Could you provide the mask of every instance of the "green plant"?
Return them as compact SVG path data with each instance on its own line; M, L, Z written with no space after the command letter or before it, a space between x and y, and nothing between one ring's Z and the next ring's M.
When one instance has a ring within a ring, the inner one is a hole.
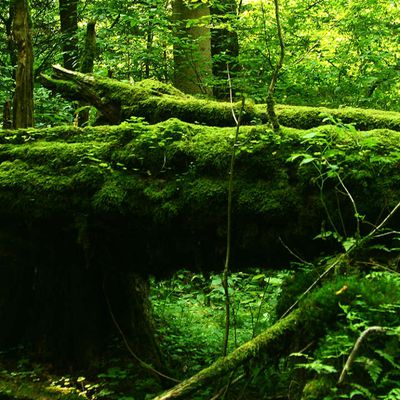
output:
M183 270L176 273L170 280L160 281L153 281L151 298L157 323L158 334L163 352L167 354L173 368L178 369L180 375L186 376L196 372L208 365L220 355L220 344L223 338L225 298L220 276L214 273L208 277ZM232 273L229 277L229 287L231 298L231 315L233 330L233 334L229 344L230 351L250 339L272 324L275 319L275 308L281 285L288 272L265 273L258 270L252 270L247 272L240 272Z
M305 361L296 363L296 367L305 370L311 379L319 379L321 375L327 375L331 381L330 390L326 391L323 400L330 400L341 398L368 398L391 399L400 389L399 379L400 375L400 365L397 361L400 355L399 325L398 314L400 307L398 295L400 288L400 275L396 273L376 271L368 274L357 282L353 281L351 290L355 290L357 294L354 300L347 304L340 303L343 318L336 329L328 334L318 345L313 355L305 353L294 353L290 356ZM359 336L366 328L378 324L383 325L381 331L385 330L386 334L381 334L365 339L344 383L336 384L345 361Z

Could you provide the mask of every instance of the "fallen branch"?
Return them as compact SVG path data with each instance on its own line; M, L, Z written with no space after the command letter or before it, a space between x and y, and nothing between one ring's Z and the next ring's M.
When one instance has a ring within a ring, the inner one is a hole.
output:
M241 346L226 357L218 359L214 364L202 370L198 373L190 378L183 381L171 389L156 397L152 400L164 400L188 398L190 394L212 382L236 369L260 354L265 352L273 347L276 342L289 332L297 328L301 311L296 310L285 318L279 321L254 339Z

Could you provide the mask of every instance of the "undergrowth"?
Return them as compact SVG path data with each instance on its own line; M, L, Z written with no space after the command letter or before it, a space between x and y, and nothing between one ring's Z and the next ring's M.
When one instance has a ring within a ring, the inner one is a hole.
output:
M166 354L171 367L181 377L189 376L209 365L222 355L222 348L225 319L225 300L220 276L215 274L207 277L201 274L197 274L183 270L176 273L171 279L162 281L153 281L152 301L162 353ZM232 332L229 344L229 352L252 338L273 324L276 318L275 309L282 283L289 273L286 271L263 273L259 270L255 269L248 272L242 272L232 273L229 279L229 285L232 304L231 309Z

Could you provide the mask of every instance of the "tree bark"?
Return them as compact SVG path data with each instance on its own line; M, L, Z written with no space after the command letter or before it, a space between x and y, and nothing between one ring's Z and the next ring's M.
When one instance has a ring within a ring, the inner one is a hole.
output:
M11 129L12 127L11 107L11 102L10 100L6 100L3 107L3 129Z
M84 47L83 54L81 60L81 69L80 67L82 73L92 73L94 66L94 62L96 55L96 21L91 21L87 23Z
M15 129L20 128L24 128L33 126L33 54L30 29L30 19L29 6L26 0L13 0L12 6L14 10L12 30L12 35L18 52L17 59L16 82L13 104L13 126Z
M9 18L4 20L7 38L7 49L9 54L10 60L10 64L13 68L11 73L13 80L15 80L17 60L17 55L15 46L15 42L13 38L12 30L12 26L15 13L15 2L10 0L9 13Z
M275 89L278 79L279 73L283 65L284 58L285 52L285 48L280 20L279 4L279 0L274 0L275 12L275 16L277 27L277 33L279 41L280 49L279 58L274 69L268 90L266 105L267 113L274 132L279 133L280 131L280 126L277 114L276 115L274 97Z
M81 61L81 69L80 67L82 73L93 73L94 62L96 55L96 29L95 31L96 21L90 21L87 25L85 40L84 50ZM80 102L80 108L84 108L79 112L78 119L78 126L84 126L88 123L89 119L89 110L90 104L86 102Z
M237 4L235 0L221 0L213 3L210 9L213 21L217 27L211 28L211 42L212 68L213 76L216 82L213 86L213 96L219 99L229 100L229 89L227 73L227 63L229 66L229 70L232 77L234 77L239 68L238 62L239 48L238 37L237 33L233 28L233 22L237 17ZM223 27L218 26L222 24Z
M209 7L203 3L188 3L183 0L173 0L173 19L175 23L176 31L176 39L174 47L174 86L186 93L193 94L199 93L208 94L211 92L207 84L206 80L212 76L211 47L210 30L208 26L210 15Z
M61 31L63 38L62 50L63 52L63 64L65 68L72 70L76 69L78 58L77 40L78 26L78 14L77 9L79 0L59 0L59 11Z

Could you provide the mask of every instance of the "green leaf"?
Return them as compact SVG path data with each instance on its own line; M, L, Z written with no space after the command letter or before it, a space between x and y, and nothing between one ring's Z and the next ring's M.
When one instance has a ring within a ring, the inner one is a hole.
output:
M356 239L352 237L347 237L342 243L342 245L345 251L348 252L357 242L357 240Z
M316 158L312 156L307 154L304 158L300 163L300 166L310 163L316 160Z

